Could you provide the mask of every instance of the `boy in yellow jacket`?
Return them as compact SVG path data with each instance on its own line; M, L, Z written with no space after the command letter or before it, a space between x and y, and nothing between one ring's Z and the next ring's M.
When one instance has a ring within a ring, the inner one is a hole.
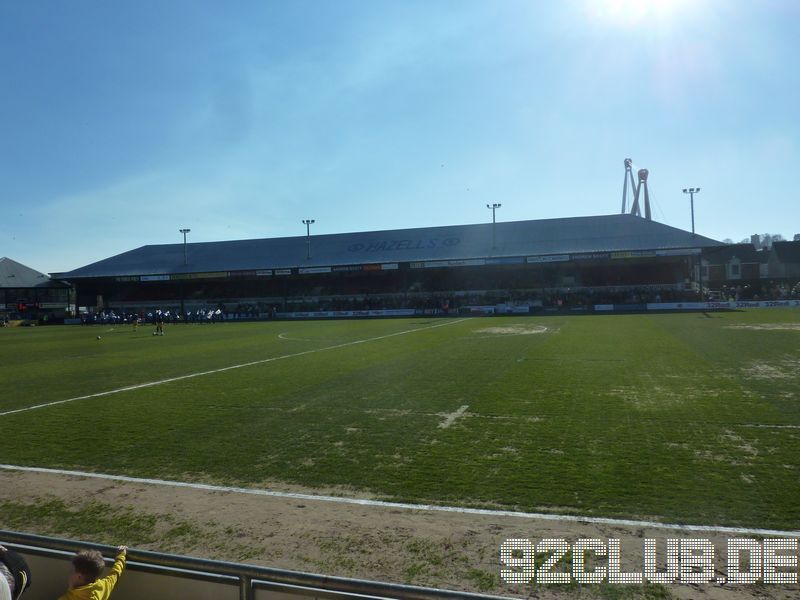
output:
M127 550L127 546L119 546L115 562L109 575L103 578L99 579L105 565L102 555L95 550L84 551L77 554L72 561L72 567L68 581L69 588L65 594L61 596L58 600L107 600L116 584L119 577L124 570Z

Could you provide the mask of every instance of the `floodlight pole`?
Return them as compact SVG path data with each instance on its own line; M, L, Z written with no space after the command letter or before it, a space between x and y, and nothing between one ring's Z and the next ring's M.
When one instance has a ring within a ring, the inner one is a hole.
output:
M492 211L492 249L496 249L496 236L495 232L496 220L496 209L502 206L500 203L495 203L491 204L487 204L486 207Z
M700 187L696 188L683 188L683 193L690 195L691 218L692 226L692 235L695 235L694 203L693 198L694 194L700 192ZM702 252L701 250L699 261L697 268L697 274L699 286L700 302L703 298L702 263Z
M699 287L700 301L703 302L703 289L702 256L702 249L700 253L698 272Z
M311 258L311 252L310 229L310 225L316 222L314 219L302 219L302 223L306 225L307 229L307 260Z
M181 319L185 319L185 302L184 283L182 278L179 282L180 298L180 303ZM183 228L178 231L183 234L184 265L184 266L188 266L187 245L186 236L191 230L188 228Z
M184 260L184 266L188 265L187 248L187 240L186 236L191 230L187 228L183 228L178 231L183 234L183 238Z
M695 232L694 205L693 198L694 194L701 191L699 187L697 188L687 188L683 189L683 193L690 195L691 217L692 225L692 233L694 236Z

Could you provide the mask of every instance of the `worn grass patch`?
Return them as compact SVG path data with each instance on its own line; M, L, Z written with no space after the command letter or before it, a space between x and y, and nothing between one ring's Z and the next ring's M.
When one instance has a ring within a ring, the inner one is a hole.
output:
M194 549L213 550L231 560L246 560L258 552L253 546L239 543L231 531L222 531L212 523L200 524L179 519L170 514L154 512L128 506L118 506L90 500L67 505L63 500L52 497L26 502L0 502L0 522L3 528L24 531L35 531L40 534L78 539L115 546L123 543L141 548L154 547L163 552L191 554Z

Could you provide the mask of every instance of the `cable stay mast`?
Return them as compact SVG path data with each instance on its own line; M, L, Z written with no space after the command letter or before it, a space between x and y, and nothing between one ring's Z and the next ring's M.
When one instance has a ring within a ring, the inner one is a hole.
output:
M647 181L649 173L648 169L639 169L637 174L638 176L638 184L634 184L632 172L632 159L626 158L624 162L625 168L625 175L623 187L622 204L621 214L625 214L627 210L627 194L629 180L633 197L633 202L630 210L630 214L641 217L640 199L642 190L644 191L643 202L644 204L645 220L652 220L650 201Z

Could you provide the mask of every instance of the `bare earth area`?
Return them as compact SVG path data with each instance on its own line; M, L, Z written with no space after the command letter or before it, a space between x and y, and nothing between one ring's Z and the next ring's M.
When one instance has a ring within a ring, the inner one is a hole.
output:
M492 335L531 335L547 333L550 329L544 326L538 325L530 326L532 325L523 324L525 325L515 325L492 327L485 328L476 330L475 333L480 333Z
M499 547L508 538L527 538L535 542L544 538L564 538L571 542L579 538L621 538L623 571L643 571L643 538L655 538L662 554L666 538L709 538L719 555L725 551L727 534L683 532L653 528L631 528L525 518L459 514L375 506L363 506L161 486L50 474L0 471L0 506L36 506L57 504L76 514L102 506L109 507L111 518L153 524L152 534L137 548L304 571L525 598L657 597L725 599L796 598L800 592L797 586L761 585L738 586L718 585L673 585L661 587L624 586L624 590L607 585L579 586L508 585L500 579ZM75 538L75 532L39 516L31 518L30 527L8 522L5 511L0 511L0 528ZM89 541L116 544L131 542L97 533ZM282 485L281 491L327 494L330 490L303 490Z
M760 324L746 324L726 326L726 329L735 329L759 331L768 331L772 330L777 331L786 331L791 330L800 331L800 323L762 323Z

